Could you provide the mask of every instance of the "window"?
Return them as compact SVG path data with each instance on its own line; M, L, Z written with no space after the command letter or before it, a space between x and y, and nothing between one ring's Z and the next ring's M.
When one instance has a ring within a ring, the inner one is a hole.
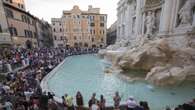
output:
M10 27L9 29L11 36L17 36L18 35L17 30L15 27Z
M33 34L32 31L29 31L29 37L32 38L33 38Z
M101 38L101 42L103 42L103 38Z
M52 24L55 25L55 23Z
M32 25L35 25L36 24L35 20L32 20Z
M94 38L92 38L92 42L94 42Z
M74 36L74 40L78 39L76 38L78 37Z
M100 23L100 27L104 27L104 23Z
M53 31L56 32L55 28L54 27Z
M6 16L12 18L14 18L13 12L11 10L7 9L6 10Z
M25 15L21 15L22 21L27 23L30 24L31 22L30 18L29 17ZM32 24L35 24L35 21L32 20Z
M0 33L2 33L2 28L0 24Z
M104 21L104 16L100 16L100 21Z
M63 36L61 36L61 40L63 40Z
M30 24L30 18L28 17L26 17L26 23Z
M28 30L24 30L25 36L26 37L33 38L33 32ZM34 33L35 38L36 37L36 33Z
M90 26L93 27L95 26L95 23L91 23Z
M60 27L60 32L62 32L62 29Z
M26 29L25 31L24 29L25 37L28 37L28 33Z
M25 22L26 21L26 17L23 15L21 15L22 21Z
M21 8L25 9L24 8L24 5L22 4L21 3Z
M94 21L94 16L90 16L90 20L93 21Z
M80 17L78 14L77 16L78 20Z

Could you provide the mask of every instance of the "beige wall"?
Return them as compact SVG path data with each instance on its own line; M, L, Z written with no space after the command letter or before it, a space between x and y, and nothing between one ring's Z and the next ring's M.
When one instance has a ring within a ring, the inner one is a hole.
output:
M63 10L63 14L62 18L58 18L60 19L59 21L63 24L61 28L63 28L64 32L63 34L66 39L68 40L66 45L71 45L69 46L74 47L75 45L75 43L80 44L82 44L83 47L85 43L86 44L91 47L93 45L95 45L99 47L100 45L105 46L106 42L106 31L107 15L103 14L99 14L99 8L93 8L90 6L88 10L89 11L81 11L78 6L74 6L72 10L64 11ZM101 16L105 16L105 20L103 22L105 26L104 27L100 27L100 22L101 24L100 17ZM93 27L89 26L91 25L91 22L89 18L90 16L94 16L94 22L95 26ZM91 30L95 30L95 35L93 32L91 35ZM51 25L54 27L52 28L59 28L54 25ZM52 21L53 24L55 22L53 18ZM92 38L94 38L94 42L92 42ZM103 31L104 29L104 33L103 35ZM100 40L102 39L103 41Z

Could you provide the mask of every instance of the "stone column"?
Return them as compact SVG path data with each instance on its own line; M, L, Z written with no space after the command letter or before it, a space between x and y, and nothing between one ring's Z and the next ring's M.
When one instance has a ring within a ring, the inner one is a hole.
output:
M141 21L142 21L142 9L144 5L144 2L146 1L142 0L137 0L137 4L136 13L136 19L135 32L136 35L140 35L142 32L142 25L143 25Z
M168 34L170 30L171 20L173 16L173 13L172 12L174 4L173 5L174 1L175 0L165 0L163 4L162 9L161 17L160 20L161 18L160 22L159 33L163 35Z
M143 15L142 25L143 23L142 30L142 34L144 34L145 28L144 24L145 26L145 20L146 14L145 12Z

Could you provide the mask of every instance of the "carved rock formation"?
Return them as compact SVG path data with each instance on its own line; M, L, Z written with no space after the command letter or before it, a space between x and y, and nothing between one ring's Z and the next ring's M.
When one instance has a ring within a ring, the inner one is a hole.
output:
M126 70L137 69L149 71L146 75L145 79L154 84L162 86L165 85L170 85L179 84L183 82L184 81L191 80L195 80L195 49L191 42L193 42L192 38L190 38L186 36L176 36L178 37L161 38L143 43L141 43L142 45L130 49L127 46L125 51L121 51L115 50L117 51L103 50L105 51L100 54L114 63L113 64L113 65L119 67L123 70L125 71Z

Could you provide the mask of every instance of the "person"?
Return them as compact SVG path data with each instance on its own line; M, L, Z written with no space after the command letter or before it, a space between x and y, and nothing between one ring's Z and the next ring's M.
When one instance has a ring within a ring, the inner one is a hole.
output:
M98 105L98 101L97 101L93 102L93 104L91 106L91 110L100 110L100 109Z
M150 109L147 102L146 101L142 101L144 102L140 103L140 106L143 107L144 110L150 110Z
M100 98L100 110L105 110L106 108L106 101L103 95L101 95Z
M48 101L49 99L47 95L46 96L46 92L44 92L40 97L40 108L43 110L48 110Z
M127 110L133 110L137 107L137 103L136 102L132 96L130 96L127 101L126 103L127 105Z
M91 98L88 103L89 108L91 108L92 104L96 103L97 101L96 97L96 93L93 93Z
M81 110L82 109L84 104L83 103L83 97L79 91L78 91L76 95L76 103L78 107L78 110Z
M55 96L53 93L49 92L48 93L48 97L49 99L53 99L53 96Z
M166 109L167 110L171 110L171 108L167 106Z
M65 97L65 98L68 109L69 110L74 110L73 99L73 97L68 95Z
M57 104L52 97L50 100L49 98L48 105L48 110L58 110L58 108Z
M121 97L120 97L118 92L116 92L114 98L113 96L114 105L114 109L117 109L118 110L120 105Z
M13 110L13 106L12 103L8 100L3 104L3 108L6 110Z
M62 96L62 100L63 110L67 110L67 106L66 102L65 97L67 97L67 94L65 94L65 96Z

